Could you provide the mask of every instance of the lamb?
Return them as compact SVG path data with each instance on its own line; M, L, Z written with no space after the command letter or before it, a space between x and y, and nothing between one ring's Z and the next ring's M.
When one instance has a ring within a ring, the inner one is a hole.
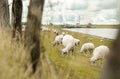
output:
M93 55L90 60L92 64L95 64L96 61L100 59L100 58L104 60L109 53L109 48L107 46L103 45L96 47L93 52Z
M62 42L62 43L64 47L62 50L62 53L63 57L65 54L68 55L68 53L71 49L73 55L74 50L75 42L75 41L73 36L67 34L67 35L64 36Z
M81 56L82 55L84 51L86 54L87 51L91 53L92 53L95 47L93 43L89 42L90 43L84 43L81 48L80 51Z

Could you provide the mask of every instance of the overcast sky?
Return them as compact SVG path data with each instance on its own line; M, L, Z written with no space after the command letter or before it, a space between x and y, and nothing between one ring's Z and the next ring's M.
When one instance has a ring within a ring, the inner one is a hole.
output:
M52 22L50 23L61 24L69 23L71 24L75 24L80 22L82 24L86 24L92 22L90 23L97 24L114 24L118 23L117 20L117 1L115 0L47 0L45 1L43 17L42 23L48 23ZM24 9L23 12L23 21L26 21L27 11L27 7L29 4L29 0L24 0L23 3L24 7L22 8ZM10 2L12 0L9 0L9 4Z

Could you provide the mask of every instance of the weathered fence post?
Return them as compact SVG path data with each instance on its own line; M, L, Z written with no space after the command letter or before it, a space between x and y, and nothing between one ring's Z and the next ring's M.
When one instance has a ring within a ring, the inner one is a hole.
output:
M17 38L15 39L20 40L22 37L22 27L21 23L22 15L22 11L23 5L22 4L22 0L13 0L12 7L12 21L11 19L12 25L12 38Z
M44 0L30 0L30 4L28 10L27 23L25 33L25 45L29 50L30 48L30 57L31 55L30 59L31 59L33 74L36 70L37 65L40 61L40 29L42 17L43 8L44 2Z
M6 27L10 26L10 20L9 11L8 0L0 0L0 28L1 26Z

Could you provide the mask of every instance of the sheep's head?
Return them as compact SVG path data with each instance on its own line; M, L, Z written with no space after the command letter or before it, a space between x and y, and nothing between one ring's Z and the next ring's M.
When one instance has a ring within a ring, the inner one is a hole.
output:
M92 65L96 65L95 64L97 60L95 57L91 57L93 58L90 58L90 61Z
M76 46L79 45L80 45L80 41L77 41Z
M80 44L80 40L79 39L75 39L75 46L81 45Z
M66 56L68 54L68 50L64 49L62 49L62 56Z
M65 32L62 32L62 35L65 36Z
M81 56L83 52L82 51L78 52L80 53Z

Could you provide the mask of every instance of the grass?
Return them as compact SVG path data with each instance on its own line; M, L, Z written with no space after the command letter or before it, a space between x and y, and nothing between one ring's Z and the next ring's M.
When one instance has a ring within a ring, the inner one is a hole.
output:
M61 54L61 49L64 47L60 46L54 46L56 47L51 46L51 43L54 39L56 35L52 32L41 32L41 42L43 46L41 46L41 53L42 69L42 75L38 73L35 74L31 76L29 75L30 71L29 69L25 71L25 63L30 61L28 59L29 57L28 50L25 49L23 43L15 42L12 40L11 39L11 33L4 31L2 30L4 29L0 29L0 67L0 79L40 79L38 78L43 79L99 79L102 71L100 62L98 62L96 67L90 65L89 59L91 56L92 55L85 56L87 55L79 55L79 50L82 44L86 42L90 39L92 39L92 41L95 45L96 46L103 44L109 46L110 48L111 42L112 41L104 39L96 37L80 34L73 32L65 31L77 38L81 40L81 44L75 49L75 55L74 58L71 54L67 57L62 57ZM27 64L29 65L30 68L31 66L31 64ZM101 39L104 41L100 42ZM39 70L41 67L38 67Z
M106 46L111 47L112 40L111 42L111 40L107 40L102 38L92 36L80 34L74 32L64 31L66 32L81 40L81 44L77 47L76 47L75 51L75 55L74 58L71 54L67 57L62 57L61 54L61 49L64 47L60 46L56 46L54 47L50 44L52 44L52 40L53 42L56 35L52 32L42 32L41 35L42 40L43 44L43 45L45 48L45 50L49 57L51 61L53 66L54 66L54 71L56 71L57 79L99 79L100 77L101 72L102 72L101 68L101 64L100 61L98 62L96 67L92 66L90 63L89 59L91 56L92 55L85 56L87 55L79 55L79 50L82 44L89 41L89 40L93 40L91 41L96 45L94 46L104 45L108 45Z
M119 24L115 25L103 25L105 24L101 25L103 24L99 25L94 24L89 27L91 28L105 28L110 29L108 28L115 29L119 29ZM77 28L75 27L80 28L87 28L87 25L79 25L81 26L77 25L71 25L67 24L69 25L54 25L54 27L60 28L66 26L66 28ZM50 26L52 25L45 25L49 27Z

